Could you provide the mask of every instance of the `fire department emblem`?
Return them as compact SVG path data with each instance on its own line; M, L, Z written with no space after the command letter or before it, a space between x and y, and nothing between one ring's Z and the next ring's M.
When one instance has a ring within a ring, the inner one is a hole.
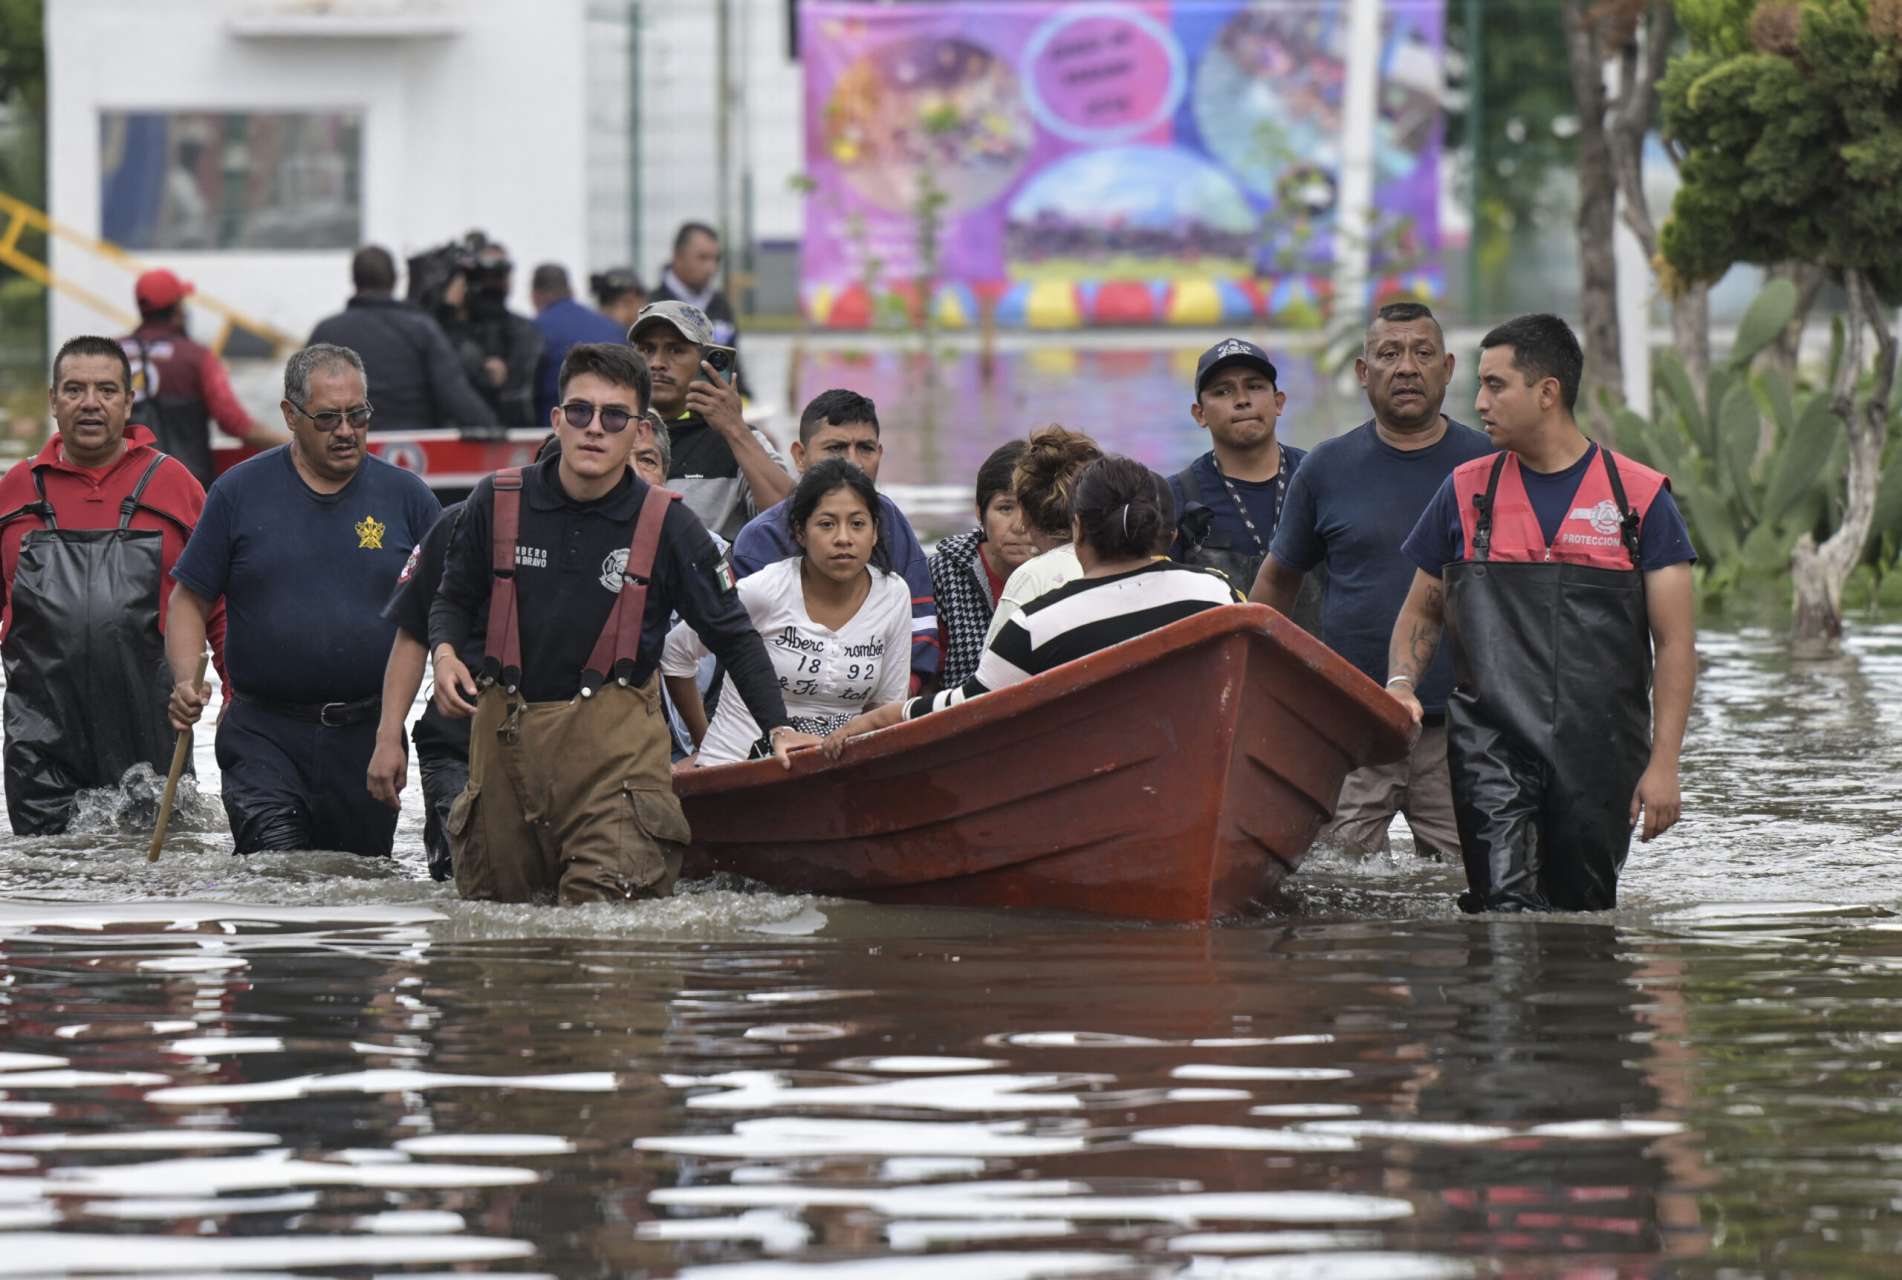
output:
M603 561L599 581L604 588L613 593L617 593L621 590L628 562L629 548L622 547L609 554Z
M383 545L382 539L387 526L372 516L367 515L353 527L359 539L359 549L382 549Z

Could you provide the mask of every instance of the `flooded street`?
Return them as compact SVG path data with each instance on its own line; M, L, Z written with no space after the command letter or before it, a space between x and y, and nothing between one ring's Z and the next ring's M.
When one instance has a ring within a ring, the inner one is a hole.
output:
M1842 659L1794 667L1769 633L1709 630L1684 769L1687 820L1660 844L1634 850L1619 911L1600 918L1461 918L1453 909L1459 869L1416 859L1400 826L1394 856L1362 864L1318 852L1276 902L1213 929L1158 928L1063 917L889 908L689 883L675 900L623 909L468 906L425 877L415 773L393 863L311 853L233 859L215 795L188 801L160 864L144 862L155 786L92 797L79 835L0 844L0 1275L110 1275L827 1278L1642 1276L1890 1275L1902 1237L1902 918L1899 914L1902 625L1855 621ZM965 478L999 435L963 423L1117 422L1102 440L1172 470L1203 446L1182 418L1182 353L1007 351L989 381L960 360L918 391L914 357L822 352L801 368L798 395L843 382L879 396L890 444L884 479L925 531L965 526ZM1289 439L1310 444L1361 412L1336 383L1291 359ZM208 792L217 784L208 732L195 752Z
M1893 911L1902 826L1894 801L1902 626L1861 626L1842 660L1793 669L1767 634L1708 634L1679 831L1633 856L1622 910L1605 919L1461 919L1450 907L1457 871L1398 855L1366 866L1319 855L1262 916L1209 930L1147 928L1063 918L884 908L699 885L673 901L625 910L465 907L422 877L419 831L407 816L395 866L320 854L231 859L210 809L148 869L137 832L10 842L0 857L0 993L6 1017L0 1076L0 1275L127 1274L825 1277L1662 1275L1886 1274L1902 1241L1897 1141L1902 1090L1902 925Z

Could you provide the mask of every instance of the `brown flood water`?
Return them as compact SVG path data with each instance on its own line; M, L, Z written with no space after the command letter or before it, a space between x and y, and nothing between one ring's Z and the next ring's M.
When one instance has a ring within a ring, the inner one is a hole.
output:
M892 909L699 884L672 901L622 910L468 907L424 877L414 780L393 864L306 852L233 861L215 801L196 801L158 866L143 863L148 798L109 793L89 806L86 834L0 843L0 1275L595 1276L825 1278L1629 1276L1890 1275L1902 1237L1902 926L1897 917L1902 626L1858 623L1845 658L1796 668L1763 632L1710 632L1684 773L1688 819L1667 839L1633 852L1621 909L1602 918L1462 919L1451 908L1458 870L1397 854L1360 865L1319 852L1278 902L1212 929L1153 928L1051 916ZM917 442L894 448L893 480L959 476L986 450L940 418L939 464ZM1168 412L1174 391L1120 387L1106 372L1075 394ZM1019 367L1020 388L986 414L1053 417L1050 388ZM1155 465L1185 461L1195 441L1156 444ZM198 769L215 786L209 741L199 742Z

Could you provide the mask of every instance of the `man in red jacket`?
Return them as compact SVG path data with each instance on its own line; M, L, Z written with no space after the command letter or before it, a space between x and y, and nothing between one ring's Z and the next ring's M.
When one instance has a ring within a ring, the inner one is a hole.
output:
M205 503L204 490L182 463L155 449L149 429L128 425L133 371L117 341L85 335L66 342L55 359L49 399L58 430L37 457L0 475L0 659L4 664L4 786L9 817L15 834L57 834L69 826L79 790L117 785L128 769L142 761L161 773L168 769L174 739L165 712L172 683L164 655L162 625L172 584L170 573ZM223 612L213 619L209 637L222 674Z

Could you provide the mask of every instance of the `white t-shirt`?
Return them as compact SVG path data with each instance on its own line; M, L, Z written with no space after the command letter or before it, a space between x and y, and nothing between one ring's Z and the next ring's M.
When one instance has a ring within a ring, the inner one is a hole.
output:
M773 564L738 582L737 591L764 643L775 669L789 715L798 729L823 734L861 711L900 700L908 691L912 624L910 590L903 576L871 568L871 590L855 615L836 631L814 622L806 610L800 572L802 557L794 556ZM741 699L729 689L720 701L698 755L702 766L746 760L762 733ZM670 631L659 666L663 676L694 676L699 661L709 652L691 627L683 622Z
M1083 570L1072 544L1064 544L1031 558L1012 572L999 599L985 638L986 649L994 642L1006 622L1020 615L1026 605L1050 591L1083 577Z

